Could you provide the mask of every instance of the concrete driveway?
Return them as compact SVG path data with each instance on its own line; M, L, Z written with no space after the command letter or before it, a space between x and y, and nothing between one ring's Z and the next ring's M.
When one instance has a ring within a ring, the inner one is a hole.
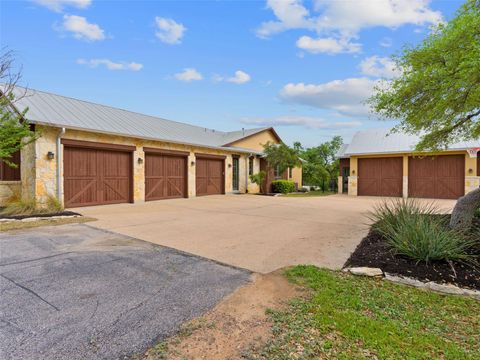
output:
M128 204L80 208L75 210L100 220L89 224L96 227L113 231L158 244L163 245L257 272L266 273L287 266L298 264L310 264L335 269L340 269L368 230L366 214L382 198L364 197L352 197L337 195L322 197L305 197L301 198L246 195L228 195L157 201L140 204ZM447 209L453 207L454 201L440 201L438 205Z
M225 296L250 280L250 273L132 238L92 228L86 225L76 224L0 233L0 359L114 359L129 358L136 353L141 354L156 341L173 334L183 322L199 316L211 308Z

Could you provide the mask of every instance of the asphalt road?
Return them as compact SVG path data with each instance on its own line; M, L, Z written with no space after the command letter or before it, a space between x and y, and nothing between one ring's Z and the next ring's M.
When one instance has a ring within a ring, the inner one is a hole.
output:
M150 345L176 332L182 323L202 314L238 287L248 282L250 278L249 272L222 265L208 260L124 236L92 228L87 225L76 224L0 233L0 359L116 359L143 353Z

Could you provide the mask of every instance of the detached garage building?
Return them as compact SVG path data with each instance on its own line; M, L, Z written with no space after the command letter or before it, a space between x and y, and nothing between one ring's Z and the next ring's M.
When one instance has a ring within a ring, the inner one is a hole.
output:
M56 196L68 207L138 202L230 193L259 192L258 186L250 182L249 175L259 172L265 161L262 157L263 145L268 142L278 143L282 141L273 128L262 128L225 132L168 120L53 94L39 91L30 90L11 106L20 112L29 107L26 117L41 136L38 140L30 144L11 158L20 166L13 170L0 160L0 205L14 192L21 192L22 196L36 198L41 204L50 196ZM301 185L301 167L288 171L288 178ZM19 94L23 94L24 89L17 89Z
M392 133L388 130L368 130L357 132L354 136L351 143L343 147L338 155L340 163L339 192L355 196L417 197L422 198L456 199L475 189L480 186L480 140L453 144L448 150L437 153L422 153L414 152L414 148L419 141L419 137L396 133Z

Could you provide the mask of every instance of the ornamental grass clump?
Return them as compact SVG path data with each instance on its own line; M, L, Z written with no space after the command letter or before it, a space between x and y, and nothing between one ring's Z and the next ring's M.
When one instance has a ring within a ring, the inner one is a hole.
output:
M396 254L405 256L418 261L428 262L435 261L459 261L476 265L479 255L472 254L470 249L477 244L477 241L449 228L447 216L439 215L439 209L433 204L427 204L411 199L396 200L384 202L375 208L370 217L374 224L373 229L383 236L388 244Z

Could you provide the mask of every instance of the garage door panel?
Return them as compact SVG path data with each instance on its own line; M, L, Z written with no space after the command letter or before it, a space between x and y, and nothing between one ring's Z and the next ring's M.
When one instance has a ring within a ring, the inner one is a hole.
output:
M186 197L187 191L186 181L187 177L186 164L187 166L187 156L178 156L150 153L146 154L145 182L146 194L145 196L146 200L158 200L170 198L175 198Z
M465 164L464 155L440 155L442 156L409 157L409 197L430 198L456 199L464 195L465 177Z
M72 207L129 202L131 198L132 171L131 156L129 152L112 151L79 147L73 147L65 146L64 151L64 191L65 207Z
M196 194L199 196L205 195L222 194L224 193L224 159L197 158L196 165Z
M368 196L402 196L403 172L403 162L401 157L395 157L393 158L367 158L358 160L358 194Z

